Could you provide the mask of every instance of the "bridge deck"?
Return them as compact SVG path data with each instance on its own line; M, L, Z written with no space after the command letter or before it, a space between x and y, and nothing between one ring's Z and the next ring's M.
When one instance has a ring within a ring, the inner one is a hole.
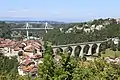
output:
M77 46L82 45L93 44L98 43L102 43L108 41L106 40L104 41L98 41L90 42L78 43L72 44L60 45L53 45L52 48L65 47L72 46L76 46L79 45Z
M52 29L54 28L14 28L11 30L42 30L49 29L47 30Z

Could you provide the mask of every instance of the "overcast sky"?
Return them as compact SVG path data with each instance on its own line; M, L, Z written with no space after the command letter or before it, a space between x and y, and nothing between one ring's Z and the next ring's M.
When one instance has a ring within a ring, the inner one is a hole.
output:
M120 17L120 0L0 0L0 20L45 20L62 21L68 22L75 21L82 21L91 20L95 18L105 18L112 17L116 18Z

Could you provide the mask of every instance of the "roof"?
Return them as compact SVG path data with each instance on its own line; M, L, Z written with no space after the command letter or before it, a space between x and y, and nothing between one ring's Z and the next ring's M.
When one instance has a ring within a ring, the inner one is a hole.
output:
M38 50L42 49L42 45L40 41L38 40L33 40L21 41L13 40L2 38L0 38L0 48L8 47L15 50L15 51L19 51L20 50L24 47L26 51L33 51L35 49L40 49Z
M33 59L40 59L42 56L40 54L36 54L31 57Z

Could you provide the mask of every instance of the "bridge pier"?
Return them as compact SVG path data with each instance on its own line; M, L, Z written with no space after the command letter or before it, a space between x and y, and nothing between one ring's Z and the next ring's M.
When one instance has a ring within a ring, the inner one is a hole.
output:
M99 53L101 43L97 44L96 54L97 53Z
M67 48L68 47L62 47L63 53L64 53Z
M96 54L99 55L100 47L101 43L98 43L97 46L96 50Z
M26 36L29 41L29 33L27 29L26 34Z
M81 50L79 56L79 57L83 58L84 56L83 50L84 50L85 45L79 45L81 46Z
M57 48L53 48L53 54L56 55Z
M76 46L71 46L72 50L71 56L75 56L75 50Z
M89 56L92 55L92 48L93 44L89 44L89 47L88 54L85 54Z

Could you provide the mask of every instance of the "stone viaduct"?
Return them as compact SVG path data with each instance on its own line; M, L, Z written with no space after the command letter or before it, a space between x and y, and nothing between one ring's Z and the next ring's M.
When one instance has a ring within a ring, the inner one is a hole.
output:
M74 56L83 57L84 55L89 56L94 55L92 54L98 54L100 52L100 48L101 44L106 42L109 40L104 40L106 41L101 41L87 42L81 43L69 44L63 45L59 45L55 46L57 45L52 46L52 48L55 55L58 49L62 51L60 52L65 52L66 49L69 49L69 51L71 54L69 55ZM77 55L75 52L76 48L79 48L79 52ZM87 50L85 53L84 51L87 46ZM94 53L93 52L94 49Z

